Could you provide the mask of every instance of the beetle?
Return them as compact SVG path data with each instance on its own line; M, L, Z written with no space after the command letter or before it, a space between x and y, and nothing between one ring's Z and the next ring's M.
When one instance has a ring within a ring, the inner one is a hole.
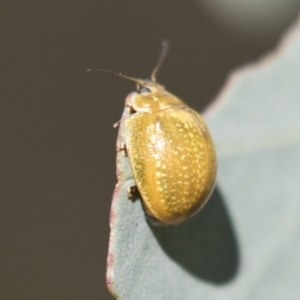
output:
M107 73L136 82L137 86L137 91L131 93L126 97L124 113L120 122L125 125L125 141L119 148L123 155L128 156L137 189L140 194L147 215L155 224L168 225L179 224L193 215L202 208L208 199L214 187L216 176L216 157L213 142L208 129L201 115L186 104L176 96L167 91L164 87L156 82L156 75L166 55L168 48L167 42L163 42L163 50L150 78L145 80L132 77L117 72L100 69L88 69L88 71ZM136 187L128 187L128 193L130 198Z

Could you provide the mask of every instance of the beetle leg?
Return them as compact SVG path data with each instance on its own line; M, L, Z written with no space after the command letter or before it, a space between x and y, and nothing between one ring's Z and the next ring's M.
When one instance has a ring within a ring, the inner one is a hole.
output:
M131 105L127 104L127 107L129 114L134 114L136 112L132 107Z
M117 148L117 152L121 151L120 152L124 155L122 156L128 156L127 148L125 143L121 143L120 147Z
M134 194L136 191L136 186L128 186L127 189L128 198L132 198Z
M113 124L113 128L117 128L119 125L121 121L120 119L118 122L117 120L117 122Z

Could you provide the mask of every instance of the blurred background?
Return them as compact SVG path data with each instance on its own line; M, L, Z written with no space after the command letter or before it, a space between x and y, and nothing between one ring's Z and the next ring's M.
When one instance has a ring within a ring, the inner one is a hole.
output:
M86 73L86 68L104 68L143 78L149 75L159 55L162 39L168 39L172 48L158 75L158 81L197 110L202 111L219 92L232 69L257 59L275 47L282 34L297 17L300 5L297 0L260 0L252 1L218 0L179 1L165 0L139 1L135 0L85 1L2 1L0 12L1 43L0 52L0 113L1 159L0 240L0 299L10 300L19 299L112 299L105 286L105 270L109 231L109 212L113 190L116 183L115 166L115 142L118 131L111 126L121 118L125 96L136 87L134 83L100 74Z

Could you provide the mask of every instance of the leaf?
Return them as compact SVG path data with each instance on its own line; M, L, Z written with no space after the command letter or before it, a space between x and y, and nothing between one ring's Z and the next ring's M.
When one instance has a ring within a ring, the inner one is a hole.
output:
M300 21L282 42L280 48L257 63L247 66L233 74L216 102L210 107L205 116L216 145L219 166L217 187L206 207L194 217L181 225L168 227L153 227L146 222L140 199L128 200L127 187L134 184L128 159L119 153L117 157L118 183L113 198L110 223L111 229L107 274L107 284L113 295L122 300L211 299L217 300L264 299L298 299L300 291L299 281L300 273L300 183ZM120 131L119 142L123 140L124 131Z

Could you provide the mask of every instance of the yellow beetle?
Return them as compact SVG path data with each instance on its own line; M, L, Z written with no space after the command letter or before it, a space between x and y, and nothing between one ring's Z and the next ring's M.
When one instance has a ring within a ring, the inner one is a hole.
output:
M104 72L137 82L137 91L129 94L125 102L125 111L123 115L125 127L125 144L120 147L124 154L128 155L137 188L141 196L147 215L153 220L165 225L178 224L195 214L205 204L213 189L216 176L216 158L213 143L207 127L201 116L176 96L166 91L164 87L156 83L156 74L167 52L168 44L164 42L161 56L151 76L151 80L144 80L127 76L113 71L89 69L88 71Z

